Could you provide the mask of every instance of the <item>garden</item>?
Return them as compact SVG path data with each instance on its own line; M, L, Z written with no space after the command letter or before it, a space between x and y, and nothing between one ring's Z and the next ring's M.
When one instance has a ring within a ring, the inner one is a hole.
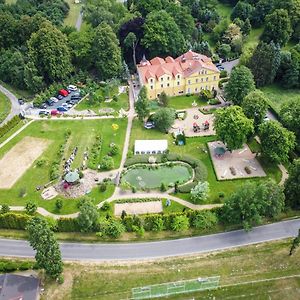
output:
M112 119L104 120L58 120L54 121L48 120L36 121L31 124L25 129L21 133L0 149L0 159L2 159L9 151L27 138L50 142L50 145L47 143L41 154L30 163L24 170L22 175L10 189L0 189L0 203L12 205L25 205L29 200L34 201L41 207L45 208L51 212L65 214L78 211L77 205L78 199L74 200L66 199L60 196L52 200L42 200L41 193L44 186L57 181L58 177L63 176L63 165L77 146L77 153L72 163L72 168L80 168L83 161L84 155L87 152L89 156L88 167L98 170L98 165L103 170L118 168L120 164L127 120L123 119L114 120ZM101 192L98 186L90 191L89 195L94 201L98 203L111 196L115 186L108 184L106 190ZM57 211L55 203L58 198L63 201L63 206L61 210ZM101 136L101 145L99 148L97 136ZM107 161L113 162L107 167ZM118 151L113 150L117 147ZM32 143L31 147L35 147Z

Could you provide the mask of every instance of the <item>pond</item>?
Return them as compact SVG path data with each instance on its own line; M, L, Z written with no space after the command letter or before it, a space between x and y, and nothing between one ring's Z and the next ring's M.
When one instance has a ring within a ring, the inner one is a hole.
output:
M130 169L122 176L122 181L126 181L132 185L139 189L146 188L154 189L160 187L162 182L166 185L174 184L177 180L180 185L188 181L192 178L192 168L187 165L181 164L176 164L171 166L163 165L154 168L150 166L148 167L137 166Z

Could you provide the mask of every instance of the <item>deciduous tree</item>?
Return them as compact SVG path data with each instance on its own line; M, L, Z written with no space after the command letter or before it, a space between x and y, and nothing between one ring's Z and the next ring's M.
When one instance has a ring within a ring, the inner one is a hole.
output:
M210 189L209 188L209 184L206 180L205 182L200 182L192 189L190 195L191 193L191 200L195 203L200 203L206 200L208 197Z
M77 220L78 226L79 224L80 231L85 232L91 232L95 230L99 222L98 219L99 219L99 215L96 206L90 201L88 200L83 202L80 206L80 211Z
M150 110L149 105L149 101L147 97L147 91L145 86L143 86L140 91L138 96L138 100L135 103L135 109L138 115L138 117L140 121L144 121L145 118L149 116Z
M286 198L286 204L290 207L291 207L295 209L299 209L300 207L300 159L296 159L293 163L289 169L289 176L287 180L285 182L285 187L284 191Z
M156 128L162 132L164 132L166 133L174 123L175 119L175 110L171 108L161 108L155 113L153 118L155 125Z

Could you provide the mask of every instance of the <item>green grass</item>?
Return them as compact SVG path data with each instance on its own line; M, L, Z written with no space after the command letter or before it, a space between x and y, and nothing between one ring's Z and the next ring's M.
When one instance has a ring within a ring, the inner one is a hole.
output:
M232 11L233 7L229 4L222 3L218 2L216 6L216 9L219 15L222 19L226 19L230 20L230 18Z
M26 124L26 120L21 120L18 125L13 128L7 133L4 136L0 137L0 145L3 142L19 129L25 124Z
M29 200L36 200L39 206L43 207L52 212L56 213L55 208L55 203L56 199L46 201L41 198L40 192L36 191L36 187L43 185L49 182L49 173L51 162L55 159L59 146L64 140L64 134L67 129L70 129L72 133L65 151L64 157L68 157L74 147L78 146L78 153L75 162L75 166L79 166L83 153L87 148L91 148L94 138L97 134L101 134L103 138L103 143L100 157L105 156L109 151L109 145L113 142L118 145L120 149L120 153L114 157L115 165L116 169L120 164L127 120L123 119L109 119L105 120L72 120L68 121L64 120L53 121L49 120L37 121L33 123L2 148L0 150L0 160L5 153L25 137L28 136L47 139L53 143L49 146L37 160L44 159L47 164L38 168L34 162L31 166L15 184L11 189L0 189L0 203L6 203L10 205L23 205ZM97 187L91 191L90 196L97 203L111 196L114 190L114 186L111 186L102 194ZM62 214L71 213L77 211L77 204L78 200L67 199L63 199L63 208L60 213ZM114 123L119 124L119 130L114 133L111 126ZM26 194L23 198L19 196L21 189L26 189Z
M64 0L69 4L70 8L69 13L67 17L65 18L64 23L66 25L75 27L77 19L80 13L81 7L82 9L82 4L75 4L74 0Z
M182 109L190 108L194 107L192 105L193 102L196 102L198 106L203 106L207 105L207 103L199 100L199 96L195 95L188 96L182 95L184 96L178 96L170 97L168 106L177 110Z
M96 101L91 102L88 97L82 101L76 106L76 110L80 111L90 109L88 110L92 110L96 113L99 113L99 109L108 108L112 108L116 112L117 112L121 109L128 110L129 108L129 98L127 93L124 93L118 94L118 88L116 85L107 91L103 88L100 88L100 89L96 91L96 95L97 99ZM105 97L109 97L111 99L114 95L119 95L118 96L118 101L111 100L113 101L106 103L105 101L104 103Z
M4 94L0 93L0 124L6 118L9 113L11 108L11 104L9 100Z
M263 31L263 27L259 28L257 28L251 29L250 33L247 37L243 45L243 50L245 50L249 48L253 48L253 49L258 45L260 37Z
M64 270L69 282L64 285L58 285L54 282L46 282L45 289L42 299L53 300L57 294L52 291L56 289L64 289L64 299L103 299L110 300L131 298L131 288L190 279L201 277L220 276L220 285L225 287L210 291L198 292L168 297L168 299L250 299L258 299L262 300L273 299L284 299L289 300L300 299L300 278L280 279L269 281L263 280L288 276L299 275L300 261L300 251L296 252L294 256L288 256L290 244L290 239L272 242L224 251L194 256L175 258L159 259L152 262L139 262L111 264L105 263L90 265L87 269L78 264L66 264ZM246 282L261 280L264 282L250 284Z
M273 84L262 88L261 89L269 99L269 102L273 109L278 113L280 112L280 107L281 109L282 104L286 103L287 101L296 99L300 100L300 89L285 89L275 84Z
M4 82L0 80L0 84L10 91L11 92L18 98L24 98L26 101L26 99L33 98L34 95L29 91L27 90L22 90Z
M133 124L129 150L133 151L134 143L135 139L168 139L169 149L171 153L176 153L180 155L187 155L193 157L202 161L206 167L208 172L207 180L210 186L210 195L206 203L220 203L219 194L221 192L225 194L225 199L246 181L253 181L260 182L265 180L265 178L259 179L238 179L234 180L218 181L215 175L213 166L207 150L207 142L216 140L216 136L206 137L201 137L187 138L187 142L185 146L177 146L172 142L174 141L171 135L164 134L154 129L148 130L144 128L139 121L135 120ZM268 165L265 161L261 161L263 167L267 175L267 178L271 178L278 182L281 180L281 173L279 169L276 165ZM189 194L180 194L179 192L176 196L188 201L189 201Z

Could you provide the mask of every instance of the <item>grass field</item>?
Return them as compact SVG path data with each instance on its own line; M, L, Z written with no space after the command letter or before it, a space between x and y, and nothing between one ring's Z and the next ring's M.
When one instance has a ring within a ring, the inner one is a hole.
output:
M37 160L45 159L45 165L38 167L35 162L29 168L11 189L0 190L0 203L6 203L12 205L23 205L29 200L37 200L39 206L43 207L55 213L55 199L46 201L41 199L40 192L36 192L36 187L48 183L51 164L55 158L60 145L64 142L64 134L66 130L71 130L71 135L65 149L64 157L68 157L74 148L78 146L78 152L74 163L74 167L79 166L85 150L90 149L96 135L101 134L103 138L103 143L100 158L107 154L109 150L109 145L113 142L118 145L120 149L120 153L114 157L115 165L115 169L119 166L121 158L127 120L123 119L114 120L111 119L107 120L74 120L66 121L62 120L54 121L49 120L45 121L36 121L29 126L0 150L0 158L26 136L48 139L52 141L51 145L44 152ZM96 187L90 194L91 198L95 199L95 202L98 203L107 198L113 193L114 187L110 186L105 193L101 193ZM73 212L78 210L76 206L78 200L63 199L64 203L63 208L60 213L64 214ZM119 130L114 133L111 126L114 123L119 124ZM21 191L25 191L26 195L22 197L20 195Z
M274 84L269 86L268 86L261 88L261 89L269 99L270 100L270 104L277 113L281 112L280 111L281 105L290 100L296 99L300 100L300 89L285 89L279 86L279 85Z
M66 25L75 27L77 19L80 13L81 7L82 9L82 4L75 4L74 0L64 0L69 4L70 8L69 13L65 20L64 19L64 24Z
M187 155L200 160L205 164L208 172L208 176L207 180L210 185L210 196L206 203L214 203L219 202L219 193L221 192L225 193L225 198L244 183L245 179L230 180L224 181L217 181L209 154L204 152L207 148L206 143L215 140L216 136L206 137L201 137L187 138L187 144L184 146L177 146L173 143L173 139L171 135L167 135L153 129L150 130L144 129L136 119L133 124L129 150L133 150L135 139L168 139L169 149L171 153L177 153L180 155ZM281 178L281 173L277 166L273 165L271 166L266 164L266 162L262 161L262 165L269 178L273 179L277 182L279 182ZM185 200L189 201L189 194L177 194L177 196ZM261 181L266 179L246 179L247 181Z
M65 282L61 285L51 282L45 282L45 292L41 299L53 300L68 299L104 299L108 300L127 299L131 297L131 289L148 285L213 276L220 276L220 288L214 291L199 292L168 297L167 299L243 299L257 299L261 300L278 299L294 300L300 298L300 278L295 276L300 276L300 251L296 252L294 256L288 256L290 240L285 240L255 245L219 252L187 257L163 259L149 262L137 262L125 263L119 262L114 264L104 263L84 265L78 264L66 264L65 269Z
M9 113L11 108L11 104L9 100L4 94L0 93L0 124L6 118Z
M89 98L87 98L82 101L76 106L76 110L80 111L85 110L92 110L96 113L98 113L100 108L101 109L106 108L110 108L114 109L115 112L117 112L121 109L128 110L129 108L129 98L127 93L122 93L118 94L118 88L119 87L115 86L108 90L104 88L100 88L100 89L96 91L97 100L93 101L95 102L90 102ZM118 95L118 100L118 101L111 100L113 101L106 103L105 101L104 103L105 97L109 97L110 99L115 95Z
M192 103L195 102L196 102L198 106L203 106L207 105L207 103L199 100L199 96L195 95L188 96L182 95L184 96L179 96L171 97L169 98L169 102L168 107L170 107L178 110L179 109L193 108Z

